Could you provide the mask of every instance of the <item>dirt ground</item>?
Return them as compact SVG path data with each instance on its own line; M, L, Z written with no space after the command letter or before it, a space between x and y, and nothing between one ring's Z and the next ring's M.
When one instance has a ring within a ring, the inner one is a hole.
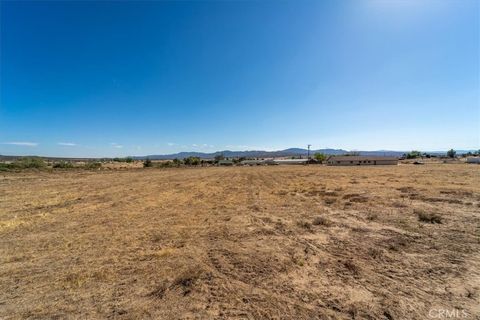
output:
M131 319L437 319L441 310L454 311L468 319L479 319L480 307L480 166L439 164L419 166L412 165L359 167L300 166L110 170L0 173L0 319L104 318Z

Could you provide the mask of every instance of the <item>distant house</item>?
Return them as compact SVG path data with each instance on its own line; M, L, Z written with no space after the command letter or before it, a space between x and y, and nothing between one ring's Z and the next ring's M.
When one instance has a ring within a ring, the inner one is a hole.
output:
M338 166L344 166L367 165L398 165L398 159L394 157L387 157L365 156L332 156L327 161L327 165Z
M232 160L219 160L218 163L219 166L233 166L233 164L234 164Z
M469 157L466 159L466 163L473 164L480 164L480 157Z
M311 160L309 162L309 159L275 159L272 161L276 164L298 165L305 164L309 163Z

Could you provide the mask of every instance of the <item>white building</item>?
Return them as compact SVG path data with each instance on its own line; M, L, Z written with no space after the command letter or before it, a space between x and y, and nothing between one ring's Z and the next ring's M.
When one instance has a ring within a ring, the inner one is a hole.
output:
M480 157L467 157L466 162L467 163L476 164L480 164Z

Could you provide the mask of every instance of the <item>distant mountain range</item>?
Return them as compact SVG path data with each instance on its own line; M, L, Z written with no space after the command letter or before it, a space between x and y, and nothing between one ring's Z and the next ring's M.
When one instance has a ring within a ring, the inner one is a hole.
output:
M181 152L173 154L158 155L138 156L133 158L141 160L148 158L152 160L171 160L176 158L181 159L189 157L198 157L202 159L213 159L215 156L222 155L227 158L236 158L240 157L251 158L261 158L284 157L307 157L308 149L296 148L290 148L285 150L273 151L264 151L260 150L244 151L233 151L227 150L210 153L194 152ZM406 151L376 150L378 151L354 151L363 156L384 156L401 157ZM351 151L340 149L320 149L316 150L310 150L310 156L317 152L329 155L340 155L347 154ZM447 152L428 152L431 154L444 154ZM460 150L456 153L461 153L464 151Z

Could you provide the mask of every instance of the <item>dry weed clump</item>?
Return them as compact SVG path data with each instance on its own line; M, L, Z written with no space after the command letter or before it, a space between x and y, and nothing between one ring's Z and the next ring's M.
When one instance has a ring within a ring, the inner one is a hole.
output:
M409 241L405 236L399 235L392 238L387 241L388 245L388 249L392 251L397 252L401 251L401 250L406 248L409 244Z
M307 221L301 220L302 221L298 221L297 224L300 227L306 230L312 231L312 225L311 223Z
M356 276L358 276L360 272L360 267L355 263L354 263L352 259L350 259L343 262L343 266L352 274Z
M368 212L366 217L368 221L374 221L378 219L378 213L370 211Z
M442 222L442 218L439 214L435 213L431 213L423 211L424 210L415 209L414 212L418 217L418 220L422 222L434 224L441 224Z
M399 208L403 208L407 207L407 204L405 202L395 201L392 203L392 207Z
M157 298L162 299L167 292L179 292L182 296L186 296L191 293L193 289L195 284L202 275L202 269L195 269L191 268L179 273L172 281L164 281L153 290L149 294L149 296Z
M312 222L313 225L319 225L323 226L328 227L332 225L332 223L328 218L321 216L317 216L319 217L315 217Z
M368 249L368 255L374 259L374 260L378 260L382 258L383 254L383 252L382 250L378 248L373 247Z
M331 197L329 198L325 198L324 201L326 205L331 205L335 203L337 201L336 198L331 198Z

